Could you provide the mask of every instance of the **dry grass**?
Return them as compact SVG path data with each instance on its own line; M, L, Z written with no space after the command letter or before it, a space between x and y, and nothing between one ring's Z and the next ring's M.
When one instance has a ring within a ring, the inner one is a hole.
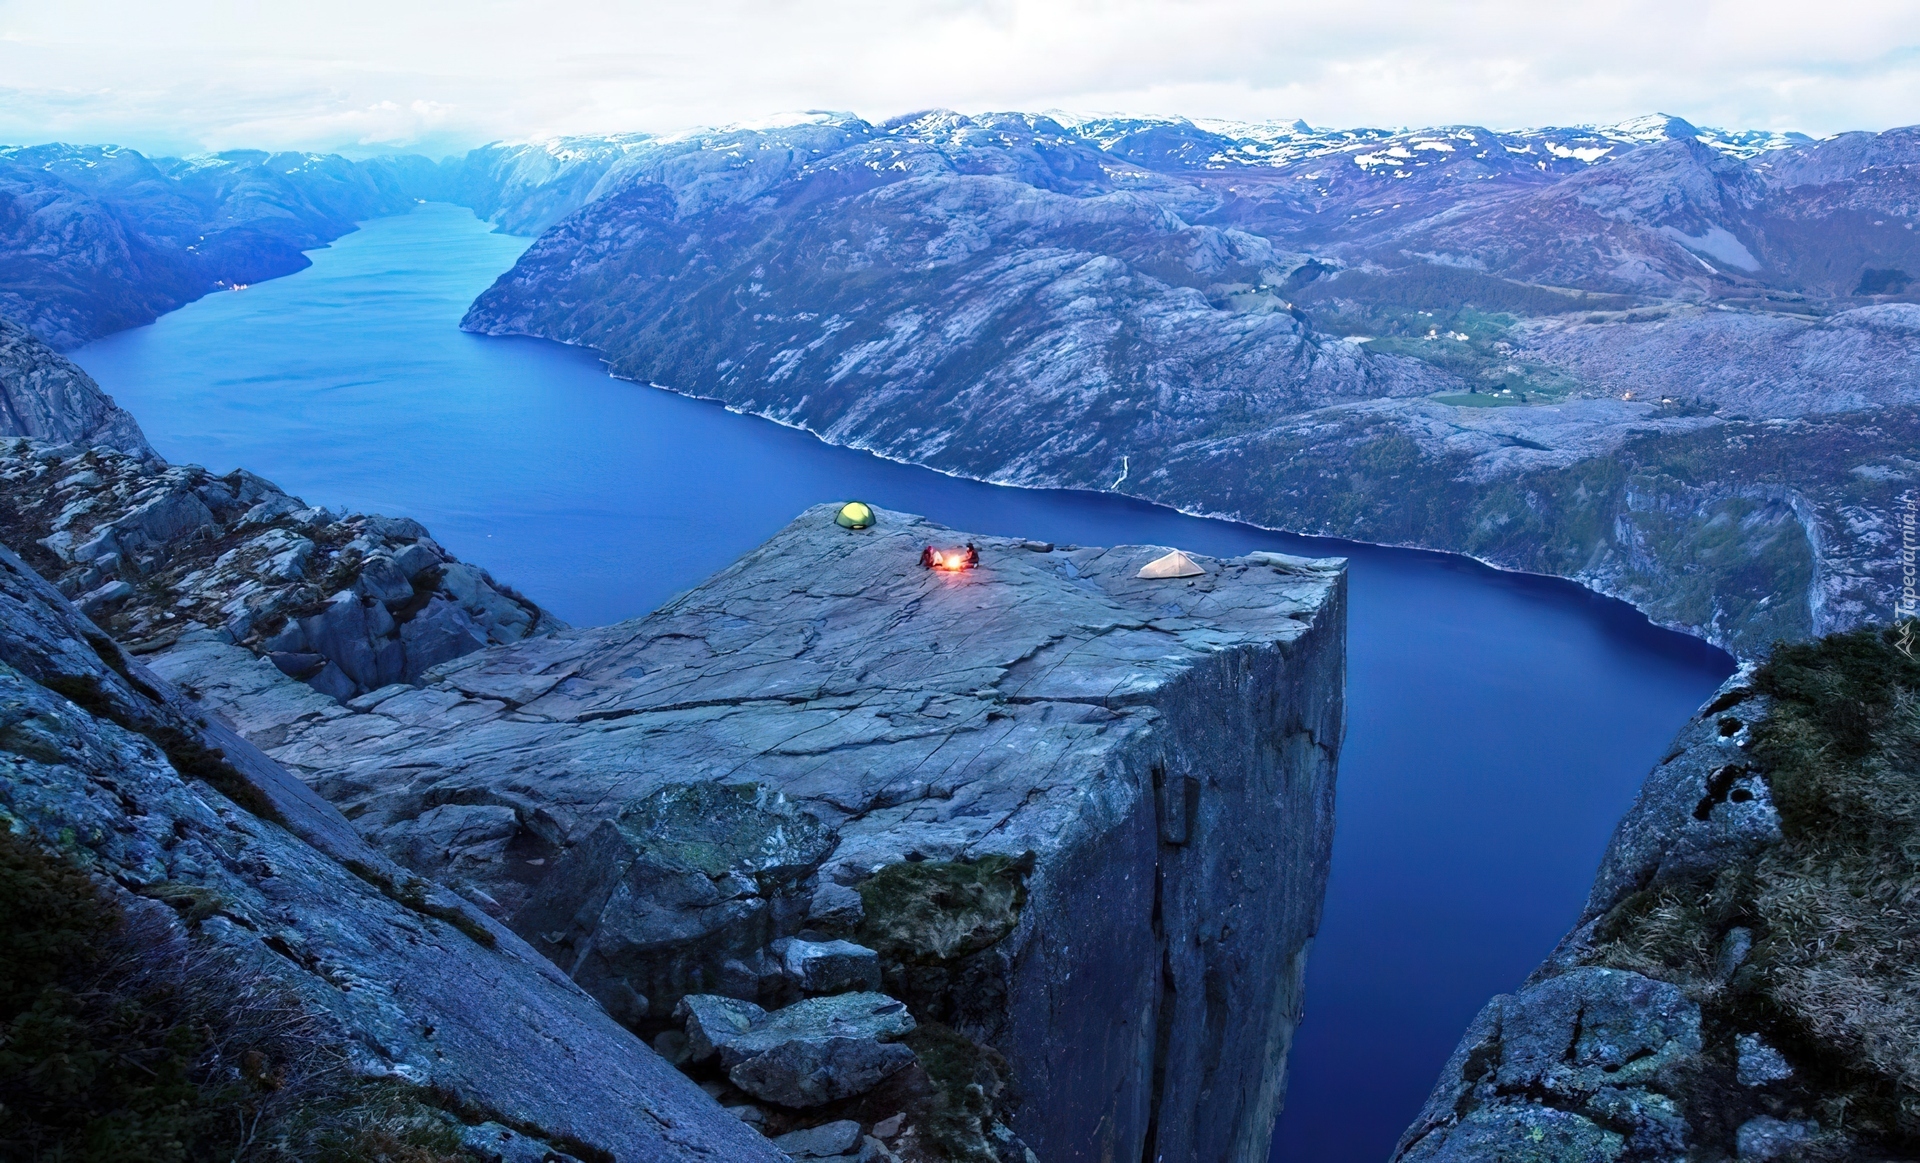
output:
M1754 757L1764 771L1780 814L1784 842L1700 880L1659 885L1626 898L1601 922L1590 962L1637 971L1684 987L1723 1035L1758 1030L1786 1051L1797 1067L1797 1101L1849 1144L1845 1151L1920 1151L1920 665L1898 653L1886 632L1867 629L1808 643L1780 646L1755 676L1755 685L1772 699L1772 710L1755 728ZM1728 978L1718 960L1733 928L1750 929L1755 944L1742 966Z

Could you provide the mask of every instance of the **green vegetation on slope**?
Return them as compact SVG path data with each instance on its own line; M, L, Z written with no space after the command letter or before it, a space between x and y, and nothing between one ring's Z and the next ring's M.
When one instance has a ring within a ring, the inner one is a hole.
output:
M231 964L171 944L132 922L118 903L83 872L25 838L0 829L0 1157L37 1163L167 1163L196 1160L429 1163L466 1158L455 1125L413 1088L361 1079L348 1071L342 1050L297 1000ZM192 922L206 913L198 896L162 885L152 893Z
M1457 406L1489 407L1558 402L1579 391L1578 379L1543 362L1515 359L1509 337L1521 318L1627 306L1624 297L1567 292L1527 285L1455 268L1425 265L1390 273L1348 271L1304 286L1298 300L1316 329L1339 336L1366 337L1371 350L1413 357L1461 377L1469 391L1435 398Z
M1731 1062L1736 1034L1758 1030L1788 1055L1798 1073L1774 1100L1778 1117L1818 1120L1823 1132L1803 1158L1850 1158L1881 1151L1911 1153L1920 1149L1920 963L1911 952L1920 946L1920 664L1897 650L1891 630L1865 628L1814 642L1779 646L1754 676L1754 688L1771 699L1770 713L1753 724L1752 752L1780 812L1782 842L1692 881L1641 891L1621 902L1602 920L1593 962L1643 973L1681 986L1703 1006L1709 1054ZM1752 950L1730 972L1730 951L1749 939ZM1721 1106L1705 1093L1695 1097L1696 1112ZM1736 705L1722 724L1740 727Z

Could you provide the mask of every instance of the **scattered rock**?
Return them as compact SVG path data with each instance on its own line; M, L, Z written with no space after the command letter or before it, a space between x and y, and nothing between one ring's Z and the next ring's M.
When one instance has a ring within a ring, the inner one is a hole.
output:
M773 1141L775 1146L790 1156L799 1159L826 1158L851 1153L858 1147L862 1136L860 1123L850 1120L840 1120L778 1136Z
M431 668L483 647L559 630L564 625L480 570L447 555L415 521L308 508L270 483L243 470L217 477L199 466L170 466L108 449L76 449L56 456L52 447L32 440L0 440L0 538L28 553L30 564L79 601L101 626L135 652L162 651L199 627L271 659L284 673L342 701L390 684L416 682Z
M912 1031L915 1023L903 1003L876 993L852 993L801 1001L758 1019L746 1030L718 1045L720 1058L734 1084L755 1097L787 1107L806 1108L862 1094L915 1060L912 1050L891 1040Z
M1737 1059L1737 1079L1742 1086L1755 1087L1792 1078L1794 1071L1784 1056L1755 1034L1742 1034L1736 1039Z
M798 939L784 939L774 945L775 952L782 958L785 970L802 992L808 994L832 994L853 990L878 991L881 985L880 959L874 950L844 940L814 941Z
M754 1003L717 995L690 994L681 998L674 1015L684 1021L690 1061L704 1062L714 1057L723 1046L744 1034L766 1015L766 1011Z
M1737 1134L1737 1153L1739 1159L1770 1160L1789 1155L1818 1131L1817 1124L1784 1121L1770 1116L1760 1115L1739 1126Z

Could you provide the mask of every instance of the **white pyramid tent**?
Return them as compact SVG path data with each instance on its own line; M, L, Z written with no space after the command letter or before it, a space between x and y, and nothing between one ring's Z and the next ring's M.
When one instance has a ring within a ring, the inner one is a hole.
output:
M1175 550L1150 562L1141 568L1136 576L1140 578L1157 579L1182 578L1202 575L1208 572L1183 552Z

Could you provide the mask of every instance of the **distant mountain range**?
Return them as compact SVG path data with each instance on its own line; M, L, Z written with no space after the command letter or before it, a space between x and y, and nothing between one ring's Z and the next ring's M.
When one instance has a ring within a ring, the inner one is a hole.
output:
M31 147L0 147L0 314L27 326L56 347L72 347L111 332L147 322L212 290L277 277L308 266L303 252L351 231L359 220L402 211L414 203L413 189L438 171L422 157L356 163L334 155L234 151L186 159L152 158L121 147L51 144Z
M1909 129L1828 138L1701 129L1669 116L1571 129L1322 130L1303 125L934 112L882 123L823 113L770 126L489 146L448 161L316 159L302 167L247 154L314 206L275 220L289 231L339 232L298 174L341 174L332 190L455 201L537 242L468 313L469 330L543 336L600 349L618 373L806 427L830 441L1005 484L1109 489L1273 527L1466 552L1505 566L1571 576L1739 651L1888 615L1894 583L1888 510L1920 473L1920 246L1913 234L1920 135ZM130 236L182 238L143 226L150 211L96 182L91 195ZM0 263L14 263L17 232L0 224ZM37 172L81 189L69 163ZM163 175L193 173L198 162L150 163ZM0 292L37 302L8 275Z
M1920 141L1911 129L1827 139L1703 130L1664 116L1609 127L1496 132L1471 126L1403 132L935 112L882 125L825 114L779 127L486 147L458 163L459 197L510 229L547 231L468 314L470 330L545 336L600 349L618 372L806 427L835 442L1006 484L1115 489L1196 511L1288 529L1466 552L1505 566L1571 576L1739 651L1888 614L1893 579L1887 511L1920 469L1915 167Z

